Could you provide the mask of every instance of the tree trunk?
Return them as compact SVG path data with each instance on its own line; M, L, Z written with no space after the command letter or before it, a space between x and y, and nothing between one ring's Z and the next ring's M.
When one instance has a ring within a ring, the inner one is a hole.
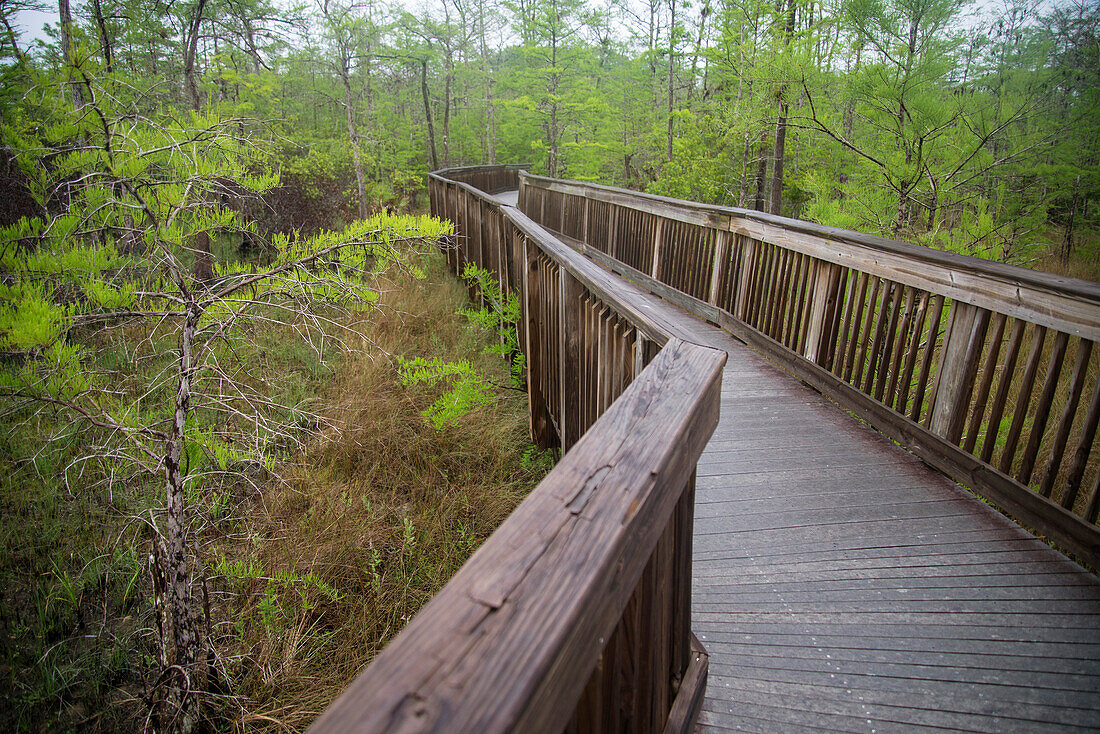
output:
M197 75L195 67L198 40L207 0L197 0L193 17L189 20L185 40L186 45L183 69L184 82L185 90L192 108L196 111L201 110L201 100L199 95Z
M674 101L674 75L675 39L676 0L669 0L670 16L668 47L668 74L667 95L668 99L667 106L667 161L671 162L673 158L674 121L673 117Z
M439 170L439 164L436 146L434 125L432 112L429 98L427 77L428 65L428 60L425 58L421 60L421 87L427 127L429 145L433 170Z
M359 219L365 219L368 214L368 207L365 180L359 148L359 138L354 111L354 100L350 81L349 54L343 49L340 61L339 71L344 91L344 104L346 111L346 121L352 153L353 165L357 186Z
M64 63L75 70L76 66L76 61L73 55L73 47L71 34L72 28L72 18L69 0L59 0L59 22L61 34L61 46ZM85 106L84 87L78 82L74 81L69 84L74 107L79 110Z
M444 105L443 128L443 163L444 167L450 166L450 149L449 132L451 105L451 96L452 74L449 56L447 62L445 69L444 82Z
M4 14L0 14L0 20L3 24L8 43L12 46L14 57L21 62L24 58L22 53L18 44L18 35L10 23L8 15Z
M769 210L772 214L781 215L782 203L782 193L785 159L785 149L789 103L787 99L788 89L784 83L780 88L780 110L777 119L773 155L773 170L770 205ZM787 0L787 15L783 38L784 47L788 46L795 26L796 8L793 0Z
M92 5L93 13L97 26L99 32L106 72L109 74L113 74L113 56L111 44L106 25L102 9L101 0L93 0Z
M197 112L201 110L201 99L199 95L197 73L195 67L198 40L207 0L198 0L194 13L188 24L184 65L184 85L192 109ZM208 282L214 278L213 261L209 233L203 230L197 234L194 241L195 260L193 274L197 281Z
M780 111L777 121L773 157L773 171L769 212L780 216L782 207L782 191L784 171L785 148L788 108L788 103L784 100L781 104Z
M167 507L163 527L154 546L156 567L155 578L159 580L158 598L163 604L158 616L169 623L161 631L162 663L166 666L164 706L161 714L163 730L175 734L186 734L194 729L199 719L199 699L194 693L205 691L208 672L193 594L194 581L187 540L190 528L181 463L187 419L191 409L191 384L194 374L194 337L202 311L192 302L188 309L180 339L180 357L174 415L164 457Z
M482 70L485 81L485 93L484 102L486 110L485 142L484 146L485 162L490 165L495 164L495 147L494 143L495 131L495 113L493 105L493 88L494 82L486 40L485 18L486 12L484 2L480 2L479 9L480 50L482 60Z
M768 148L767 143L767 131L765 129L760 132L757 149L757 156L758 154L753 205L754 210L765 211L765 193L767 181Z
M1081 175L1077 175L1074 190L1069 210L1069 214L1064 234L1063 245L1061 251L1061 259L1064 264L1068 264L1073 252L1074 246L1074 237L1075 215L1079 204Z

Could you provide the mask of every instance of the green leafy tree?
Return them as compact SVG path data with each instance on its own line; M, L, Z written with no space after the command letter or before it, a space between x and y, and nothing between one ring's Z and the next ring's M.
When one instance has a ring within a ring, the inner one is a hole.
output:
M258 366L231 373L223 369L218 352L247 338L249 326L297 313L309 324L339 326L334 309L363 309L377 297L363 278L366 271L405 256L410 245L445 231L437 221L413 217L373 218L305 240L289 234L273 238L269 264L223 261L212 279L197 278L190 266L196 240L258 235L232 209L216 203L229 186L259 194L278 183L277 173L265 173L266 146L259 137L242 133L251 123L171 110L148 111L135 101L125 102L126 86L82 72L82 107L76 110L62 80L42 76L27 104L3 130L46 216L25 219L0 231L0 266L7 275L0 297L0 347L8 354L0 380L5 397L30 411L57 410L107 433L105 455L164 481L165 507L148 512L161 667L156 712L162 730L187 732L199 725L211 658L203 616L204 567L197 554L191 498L201 487L201 476L187 471L193 450L214 454L220 463L251 462L270 468L272 452L294 434L292 417L301 413L299 406L270 404ZM163 368L136 404L122 400L95 370L96 334L109 327L143 325Z

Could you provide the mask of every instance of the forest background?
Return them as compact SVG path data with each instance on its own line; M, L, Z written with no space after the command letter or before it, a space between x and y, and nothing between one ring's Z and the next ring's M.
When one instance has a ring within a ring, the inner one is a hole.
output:
M302 728L471 552L547 467L524 437L522 395L500 355L514 352L497 316L467 308L464 288L445 284L436 250L448 226L426 218L375 215L422 210L426 171L454 165L530 162L533 171L775 213L1098 280L1100 271L1100 1L966 3L959 0L452 0L415 6L324 0L298 5L247 0L58 0L57 21L32 42L18 27L38 0L0 0L0 663L0 728L82 729Z
M61 0L61 15L71 17L83 64L127 76L152 102L196 106L267 121L284 144L283 177L323 172L347 182L363 213L373 205L411 200L422 188L424 171L451 165L530 162L536 172L616 185L710 203L748 207L1006 261L1064 271L1073 258L1072 273L1097 278L1095 243L1100 189L1100 3L1090 0L1060 2L932 0L454 0L420 5L320 0L294 6L260 0L97 0L71 8ZM36 7L33 0L3 0L5 59L30 51L37 64L57 65L67 43L55 24L46 44L21 49L15 23L20 11Z

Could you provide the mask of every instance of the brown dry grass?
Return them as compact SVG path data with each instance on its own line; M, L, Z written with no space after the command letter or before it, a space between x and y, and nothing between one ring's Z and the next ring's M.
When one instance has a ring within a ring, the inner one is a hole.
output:
M328 391L326 413L343 424L341 432L315 444L254 502L239 532L221 546L221 557L237 566L223 580L221 633L230 652L226 664L239 706L231 715L239 729L303 730L483 541L545 473L547 460L533 461L527 434L525 394L501 387L495 404L468 414L456 424L437 432L419 413L439 394L431 389L401 387L392 355L472 359L480 373L501 384L507 383L507 365L497 357L473 358L485 343L455 312L465 301L465 289L442 271L441 259L432 258L425 281L398 274L390 283L382 299L384 310L370 316L369 337L378 346L344 360Z

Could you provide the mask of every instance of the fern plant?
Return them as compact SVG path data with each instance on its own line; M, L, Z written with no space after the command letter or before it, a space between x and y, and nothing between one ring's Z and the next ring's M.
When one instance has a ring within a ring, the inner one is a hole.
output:
M466 308L459 311L476 326L495 335L495 343L486 348L486 352L500 355L509 361L513 384L520 388L525 388L525 356L520 349L517 324L522 317L522 308L517 294L504 294L494 274L489 270L467 263L462 274L464 279L479 290L484 304L481 308Z
M425 384L446 383L450 387L421 414L438 430L453 423L459 418L477 408L493 403L494 397L491 384L478 375L468 361L448 362L438 358L427 359L419 357L409 360L399 356L399 378L405 387Z

